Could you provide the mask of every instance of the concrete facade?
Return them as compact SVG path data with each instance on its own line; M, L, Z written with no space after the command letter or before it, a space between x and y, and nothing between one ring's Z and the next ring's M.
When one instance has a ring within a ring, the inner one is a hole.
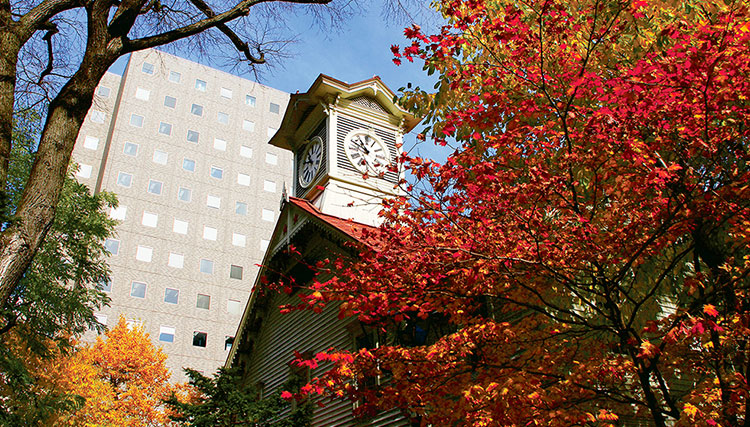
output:
M133 54L123 77L108 73L99 85L98 93L77 140L73 158L79 164L78 179L95 191L109 191L118 194L120 206L110 214L121 221L115 238L108 241L112 277L109 293L113 303L98 314L101 322L113 326L121 313L130 321L142 322L153 341L165 350L174 381L184 380L181 367L190 367L211 375L225 361L229 347L226 341L234 335L276 221L283 186L292 182L292 153L266 143L278 128L290 94L180 58L152 50Z

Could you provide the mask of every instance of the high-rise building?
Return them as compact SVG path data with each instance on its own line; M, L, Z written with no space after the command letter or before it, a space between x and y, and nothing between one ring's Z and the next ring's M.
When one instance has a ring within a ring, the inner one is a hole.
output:
M175 381L183 381L182 367L189 367L210 374L225 361L244 308L278 214L282 187L291 183L292 153L267 144L280 124L289 97L287 93L177 57L153 50L132 54L123 76L107 73L99 85L93 105L80 132L72 158L80 165L76 177L95 191L116 192L120 205L110 215L121 221L116 236L106 241L112 273L110 283L101 284L111 297L111 305L96 315L101 323L113 325L121 314L131 322L141 322L156 344L164 349Z

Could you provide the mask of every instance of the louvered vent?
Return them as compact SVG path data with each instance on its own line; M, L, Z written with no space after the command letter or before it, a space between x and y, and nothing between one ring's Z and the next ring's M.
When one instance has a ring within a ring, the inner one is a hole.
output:
M338 167L342 169L360 174L360 173L351 163L348 158L344 149L344 140L349 132L356 129L371 129L370 125L354 120L344 116L339 116L337 123L337 133L336 138L337 146L336 150L337 162ZM395 134L375 128L375 134L387 145L389 152L389 160L392 165L396 158L396 149ZM389 171L384 174L384 180L395 183L398 183L398 174L394 172Z
M352 103L380 112L387 113L387 111L376 101L372 98L365 96L359 96L361 97L352 98L351 101Z

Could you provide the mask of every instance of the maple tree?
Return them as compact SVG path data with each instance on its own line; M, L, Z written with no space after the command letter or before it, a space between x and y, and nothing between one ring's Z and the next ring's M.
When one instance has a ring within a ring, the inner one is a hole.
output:
M440 75L435 95L418 89L403 91L402 104L425 116L428 135L439 144L458 144L444 164L404 154L403 161L415 178L405 196L384 202L385 225L362 240L368 243L357 262L333 262L334 279L312 283L298 308L318 309L325 304L340 304L341 316L355 316L372 335L369 346L353 352L331 350L301 364L334 363L327 375L313 380L303 391L347 395L359 401L359 415L395 408L424 425L603 425L644 421L656 425L739 425L750 423L748 404L749 345L750 201L748 154L750 111L750 2L555 0L514 1L444 0L437 5L449 23L431 36L414 27L405 30L411 45L393 48L396 60L424 60L426 71Z

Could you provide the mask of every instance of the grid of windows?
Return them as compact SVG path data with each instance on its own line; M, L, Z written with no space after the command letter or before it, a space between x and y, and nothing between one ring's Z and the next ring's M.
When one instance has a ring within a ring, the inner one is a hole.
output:
M251 179L249 175L241 173L238 173L237 178L237 183L240 185L245 186L249 186L250 184Z
M223 177L223 169L215 166L211 166L210 171L210 176L213 178L218 179L222 179Z
M179 296L179 291L178 289L170 288L165 288L164 301L165 303L174 304L178 304Z
M166 135L168 136L171 135L172 129L172 125L168 123L162 122L161 122L159 126L159 130L157 131L161 134Z
M173 222L173 232L180 234L186 234L188 233L188 229L189 223L186 221L179 220L175 218Z
M271 192L275 192L276 190L276 183L272 181L264 180L264 185L263 187L264 191Z
M250 132L252 132L254 131L255 123L252 121L247 120L243 120L243 130Z
M233 233L232 238L232 243L234 246L245 247L246 245L246 236L242 234L238 233Z
M236 279L241 280L243 276L243 267L241 266L235 265L231 265L230 270L230 278L232 279Z
M203 114L203 106L198 104L192 104L191 108L191 112L193 115L202 116Z
M145 211L143 212L142 221L142 225L149 227L153 227L151 228L157 227L158 223L158 214Z
M170 253L168 259L168 266L175 268L183 268L184 266L184 254Z
M88 178L92 175L93 169L91 165L80 163L79 168L76 174L79 177L84 178Z
M146 262L150 262L152 261L153 253L153 248L139 245L138 247L137 245L136 255L136 259L139 261Z
M139 146L137 144L130 142L125 142L123 149L123 153L126 155L135 157L137 154Z
M153 156L152 159L153 162L159 164L166 165L168 160L168 153L165 152L160 150L154 150Z
M232 90L227 88L222 87L220 90L220 93L221 97L229 99L233 98L232 97Z
M135 281L134 280L131 284L131 290L130 294L132 297L141 298L145 298L146 292L146 287L147 287L146 283Z
M193 338L193 346L205 348L206 346L207 338L207 334L204 332L194 331Z
M206 310L210 309L210 296L208 295L202 294L198 294L197 296L196 303L196 307L202 309L206 309Z
M169 81L175 83L180 83L181 77L181 73L174 71L170 71L169 76Z
M279 114L280 110L280 106L279 105L274 103L270 103L269 108L270 113Z
M198 79L196 79L195 82L195 89L200 91L204 91L205 92L207 88L207 84L205 81Z
M160 326L159 341L169 343L173 343L175 338L176 331L174 327Z
M104 122L106 118L106 113L102 111L96 110L91 110L90 113L90 118L91 122L96 123L104 123Z
M245 99L245 103L246 105L251 107L255 107L256 103L256 99L254 96L250 95L246 95Z
M178 200L189 202L191 201L191 198L192 190L188 188L183 187L179 187L177 195Z
M149 100L150 96L150 91L140 87L139 86L136 90L135 94L135 98L140 100L147 101Z
M213 274L213 269L214 265L213 261L205 259L201 259L200 262L200 272L207 274Z
M196 164L195 160L187 158L183 158L182 168L187 171L194 172L195 170Z
M273 165L277 165L278 163L278 157L276 154L270 153L266 153L265 160L267 164Z
M99 87L98 88L96 94L101 97L104 98L108 98L110 95L111 91L109 87L101 86Z
M131 114L130 121L130 125L135 127L142 128L144 123L144 117L140 115L136 114Z
M116 208L111 208L109 214L110 218L121 221L125 220L127 212L127 206L121 205Z
M148 193L154 194L157 195L161 195L162 191L163 183L159 181L155 180L151 179L153 180L149 180L148 188L147 189Z
M84 148L91 150L97 150L99 141L99 138L91 136L86 136L84 140L84 145L83 143Z
M123 187L129 188L132 184L132 181L133 177L131 174L124 172L119 172L117 180L117 184Z
M95 319L99 324L107 326L108 317L104 314L99 313L95 313L94 315Z
M176 98L171 96L165 96L164 101L164 106L165 106L169 108L175 108L176 106Z
M252 148L247 146L242 145L240 148L240 155L241 157L250 158L252 157Z
M213 147L217 150L221 151L225 151L227 146L227 141L224 140L219 138L215 138L214 141Z
M142 65L142 72L150 75L154 73L154 65L150 63L146 62L145 61Z
M97 285L98 289L104 292L111 292L112 288L112 280L108 278L109 279L99 281Z
M219 209L221 204L221 200L220 197L212 195L207 195L207 201L206 203L209 208Z
M229 120L229 116L228 113L222 112L218 112L217 115L217 121L222 124L228 124Z
M247 215L247 204L243 202L237 201L236 204L235 209L235 213L241 215Z
M204 226L203 233L203 237L205 240L216 241L218 232L216 228L211 227L207 226Z
M113 255L117 255L119 252L120 241L115 239L106 239L104 243L104 247L109 253Z
M230 314L236 315L241 314L241 305L240 301L236 300L228 299L227 302L227 312Z
M275 220L274 216L275 216L273 211L268 209L263 208L262 211L262 220L270 222L272 222Z

